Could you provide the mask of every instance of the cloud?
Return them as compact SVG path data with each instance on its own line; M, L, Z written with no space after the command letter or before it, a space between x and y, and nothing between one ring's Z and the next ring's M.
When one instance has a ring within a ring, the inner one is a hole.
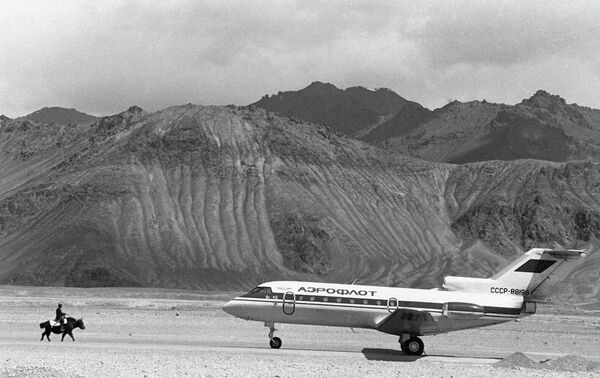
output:
M600 4L591 3L586 6L578 6L574 3L541 2L500 2L492 7L489 3L467 2L456 3L442 7L430 17L426 26L412 35L427 44L430 62L436 67L445 67L449 65L460 63L507 65L565 54L576 53L586 54L600 47L600 39L591 36L600 36Z
M96 114L115 113L135 103L148 110L157 110L171 105L191 102L204 104L251 103L267 93L302 88L314 80L327 81L341 87L360 85L371 87L390 87L403 96L431 107L440 106L449 98L468 99L476 98L509 102L532 94L536 89L544 88L584 104L600 107L600 93L588 84L600 74L598 60L600 13L595 3L478 2L318 1L139 1L65 2L54 0L24 2L11 0L0 15L0 112L13 116L23 115L44 106L65 106ZM567 65L573 68L565 72L560 70Z

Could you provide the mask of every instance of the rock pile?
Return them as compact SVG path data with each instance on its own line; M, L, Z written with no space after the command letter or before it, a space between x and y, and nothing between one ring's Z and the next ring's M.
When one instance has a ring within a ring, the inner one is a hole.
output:
M565 355L553 360L551 359L539 362L537 362L520 352L515 352L495 364L498 367L517 368L540 369L560 371L581 372L588 372L600 370L600 363L589 361L582 357L577 355Z

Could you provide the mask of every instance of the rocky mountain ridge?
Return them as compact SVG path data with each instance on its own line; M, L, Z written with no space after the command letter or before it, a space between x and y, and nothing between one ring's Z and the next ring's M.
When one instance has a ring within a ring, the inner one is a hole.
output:
M600 180L597 162L563 163L528 160L453 165L413 159L339 134L326 127L276 115L261 109L183 105L148 114L137 107L86 126L69 127L36 123L26 120L4 120L0 129L0 255L0 283L41 285L112 286L149 286L241 290L267 279L297 279L435 288L446 274L488 276L530 246L588 247L591 254L556 295L570 303L591 303L592 308L600 301L597 242L600 232Z
M290 117L298 118L309 122L320 123L344 134L353 136L364 128L378 123L394 114L409 102L387 88L372 90L362 87L351 87L344 90L338 88L331 84L317 81L298 91L291 91L281 92L271 96L267 95L251 105Z
M390 138L383 142L387 147L429 160L457 163L491 160L509 160L530 158L554 161L597 160L600 152L600 111L567 103L564 99L540 90L531 97L513 106L483 102L460 103L456 102L434 111L435 117L400 137Z
M600 110L569 104L560 97L539 89L532 97L515 105L495 104L484 101L473 101L465 103L454 101L441 108L432 111L414 102L406 100L394 109L388 108L393 113L381 114L377 117L363 118L353 116L347 107L330 102L328 112L341 120L344 115L353 119L353 127L349 130L328 121L311 111L310 107L299 112L298 102L290 100L302 93L304 102L309 103L319 97L311 97L311 92L305 89L297 92L284 92L285 96L278 96L276 106L271 102L262 100L254 104L268 110L314 122L328 124L333 128L354 137L393 151L431 161L461 163L495 160L536 159L554 161L597 160L600 155ZM342 91L328 83L329 92Z
M21 118L31 121L43 123L55 123L61 125L89 125L99 119L99 117L92 116L78 111L74 109L68 109L60 107L45 107L23 117Z

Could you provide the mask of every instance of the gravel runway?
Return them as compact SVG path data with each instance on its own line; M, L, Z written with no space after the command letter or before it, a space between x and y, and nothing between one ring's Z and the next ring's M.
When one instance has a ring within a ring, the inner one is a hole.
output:
M202 299L180 299L181 295L135 289L135 296L123 290L106 289L89 292L82 289L68 289L62 298L45 289L16 291L0 289L0 315L5 322L0 335L0 377L168 377L181 376L204 377L310 377L335 376L378 377L495 377L565 377L600 376L600 370L571 371L565 370L536 370L517 366L499 367L493 364L519 350L537 362L567 355L578 355L592 362L600 362L600 318L583 316L539 315L524 320L491 327L434 336L424 337L426 356L418 358L403 355L394 336L367 330L277 324L277 335L283 339L283 349L273 350L268 347L268 329L258 322L249 322L231 317L220 310L226 294L217 295L213 300L208 292ZM61 344L59 335L51 335L52 342L39 341L41 334L39 323L50 318L58 301L63 301L65 312L75 317L83 317L87 330L74 330L75 343L67 337Z

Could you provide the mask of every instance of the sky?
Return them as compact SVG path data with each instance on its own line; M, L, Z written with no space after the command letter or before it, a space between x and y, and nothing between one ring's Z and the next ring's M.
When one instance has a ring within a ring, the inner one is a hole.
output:
M209 105L250 104L266 94L302 89L314 81L329 82L340 88L355 86L390 88L403 97L433 109L452 101L483 100L513 104L531 96L540 88L561 96L571 103L600 108L600 1L372 1L287 1L283 0L243 1L187 1L183 0L131 1L3 0L0 15L0 113L12 117L23 116L45 106L73 108L94 115L115 114L135 104L150 112L170 106L189 103Z

